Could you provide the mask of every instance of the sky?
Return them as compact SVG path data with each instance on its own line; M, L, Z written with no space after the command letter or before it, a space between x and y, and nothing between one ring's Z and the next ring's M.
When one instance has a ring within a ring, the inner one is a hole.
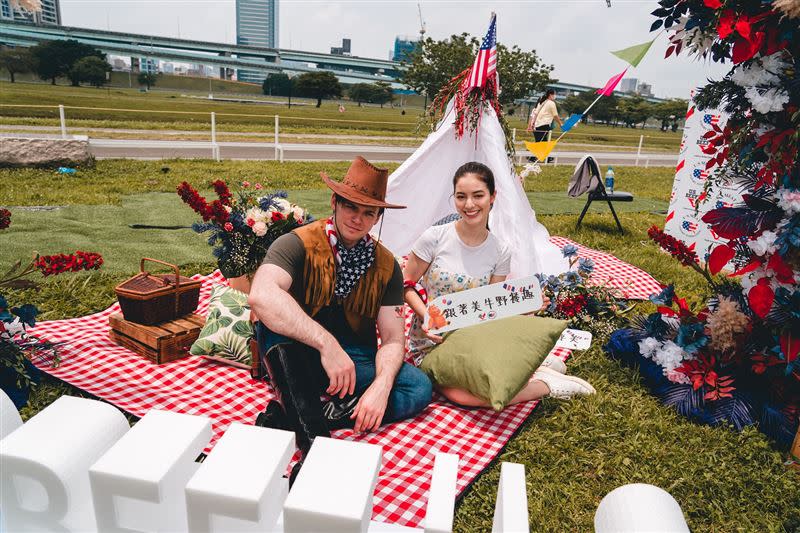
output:
M565 82L600 87L613 75L622 71L628 65L608 52L653 39L649 27L655 19L649 13L658 7L656 0L613 0L610 9L604 0L536 0L520 1L422 0L420 4L428 35L436 40L464 32L483 38L491 12L496 11L498 41L508 46L516 45L526 51L535 50L544 63L554 65L553 77ZM351 1L282 0L279 5L279 47L328 53L331 46L341 46L342 37L352 39L352 55L387 59L397 35L418 36L420 26L417 1ZM235 0L61 0L62 23L66 25L228 43L235 43ZM663 59L668 46L667 33L662 33L642 63L625 75L652 84L655 96L687 98L691 89L705 84L707 79L721 77L730 67L689 57Z

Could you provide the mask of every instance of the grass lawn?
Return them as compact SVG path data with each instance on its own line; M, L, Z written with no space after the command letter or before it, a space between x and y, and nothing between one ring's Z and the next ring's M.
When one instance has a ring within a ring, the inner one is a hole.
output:
M741 433L691 424L660 405L640 384L636 373L607 358L601 349L604 339L596 339L591 350L574 354L570 372L589 380L599 390L597 395L568 402L546 400L502 453L499 460L525 464L532 531L590 531L596 506L605 494L624 483L643 482L661 486L677 498L693 531L800 531L800 475L782 465L783 456L754 428ZM12 208L12 227L0 234L0 267L37 249L49 254L82 248L103 253L109 263L101 272L44 279L40 290L4 291L10 303L35 303L48 319L74 317L103 309L114 302L113 286L136 271L139 257L145 253L178 261L188 275L213 269L207 245L190 230L137 230L127 227L132 223L183 225L195 220L191 211L174 194L175 185L184 179L200 187L217 178L265 183L266 187L292 189L292 198L319 214L326 213L327 196L317 175L322 168L335 177L342 176L349 163L298 163L178 161L99 161L95 169L82 169L72 177L45 170L0 170L0 206L66 206L59 210L37 211ZM525 186L541 220L553 234L566 236L586 245L605 250L653 274L659 281L673 281L679 294L696 304L704 298L704 282L649 243L645 232L651 224L663 224L664 216L650 212L664 207L669 198L673 173L668 169L621 168L617 175L618 188L635 193L637 201L619 216L627 232L619 236L609 213L601 208L588 215L581 230L573 230L582 201L571 204L564 193L571 168L547 166L541 175L529 177ZM486 531L490 530L499 473L499 462L481 476L456 508L456 531ZM31 404L22 413L26 419L63 394L81 394L77 390L48 378L33 393ZM637 312L648 312L649 304L641 303Z
M280 115L280 131L284 133L315 133L414 137L420 135L418 128L421 107L409 107L404 115L399 108L370 106L358 107L355 103L346 102L346 113L338 113L338 101L324 101L320 108L313 107L314 101L294 98L293 103L303 104L289 109L281 103L285 98L259 95L245 96L247 100L258 100L263 103L240 103L209 100L202 95L164 90L142 93L138 89L75 87L60 85L0 82L0 124L35 125L59 125L58 104L65 105L67 125L78 133L84 128L119 128L157 130L210 131L210 112L217 112L216 121L218 132L274 133L274 115ZM619 146L629 150L638 147L640 135L644 135L644 150L676 150L680 144L681 132L667 132L580 124L565 138L568 142ZM525 138L526 109L518 109L514 116L507 116L511 127L518 130L518 139ZM47 106L43 107L7 107L3 106Z

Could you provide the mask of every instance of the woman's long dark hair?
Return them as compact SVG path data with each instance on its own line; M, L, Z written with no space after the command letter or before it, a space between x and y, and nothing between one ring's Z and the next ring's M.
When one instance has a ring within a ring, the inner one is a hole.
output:
M548 89L540 98L536 104L537 106L541 104L546 100L547 100L549 96L555 94L555 90L553 89Z
M490 195L494 195L496 190L495 185L495 179L492 170L487 166L481 163L473 161L461 165L456 171L453 178L453 188L455 194L455 188L457 183L460 178L467 174L474 174L486 185ZM489 229L488 220L487 221L487 229Z

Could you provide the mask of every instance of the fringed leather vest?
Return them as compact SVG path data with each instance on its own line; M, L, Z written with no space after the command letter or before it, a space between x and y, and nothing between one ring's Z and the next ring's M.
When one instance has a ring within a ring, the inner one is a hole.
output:
M305 259L302 284L297 285L298 292L294 296L312 319L324 307L333 303L336 271L336 262L325 229L325 220L320 220L297 229L293 231L301 240L305 249ZM375 248L376 258L347 297L341 302L347 322L357 335L369 334L370 327L374 333L374 325L385 291L394 271L394 256L381 244L377 243Z

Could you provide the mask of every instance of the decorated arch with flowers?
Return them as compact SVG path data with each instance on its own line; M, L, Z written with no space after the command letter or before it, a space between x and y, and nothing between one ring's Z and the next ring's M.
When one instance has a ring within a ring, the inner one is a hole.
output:
M693 309L669 285L651 299L658 309L650 315L637 318L628 328L615 331L606 347L610 355L639 366L647 386L662 400L682 414L697 421L711 424L729 423L738 430L754 424L780 444L788 447L797 431L800 409L800 188L800 163L798 159L798 128L800 121L800 3L792 0L660 0L651 30L665 29L670 37L665 56L684 54L731 64L731 69L721 80L711 81L694 96L698 108L720 108L730 115L724 128L711 128L705 135L708 170L714 170L705 187L734 186L741 192L741 202L711 209L701 218L722 240L701 261L695 250L654 226L648 234L663 249L707 280L708 299L699 309Z

